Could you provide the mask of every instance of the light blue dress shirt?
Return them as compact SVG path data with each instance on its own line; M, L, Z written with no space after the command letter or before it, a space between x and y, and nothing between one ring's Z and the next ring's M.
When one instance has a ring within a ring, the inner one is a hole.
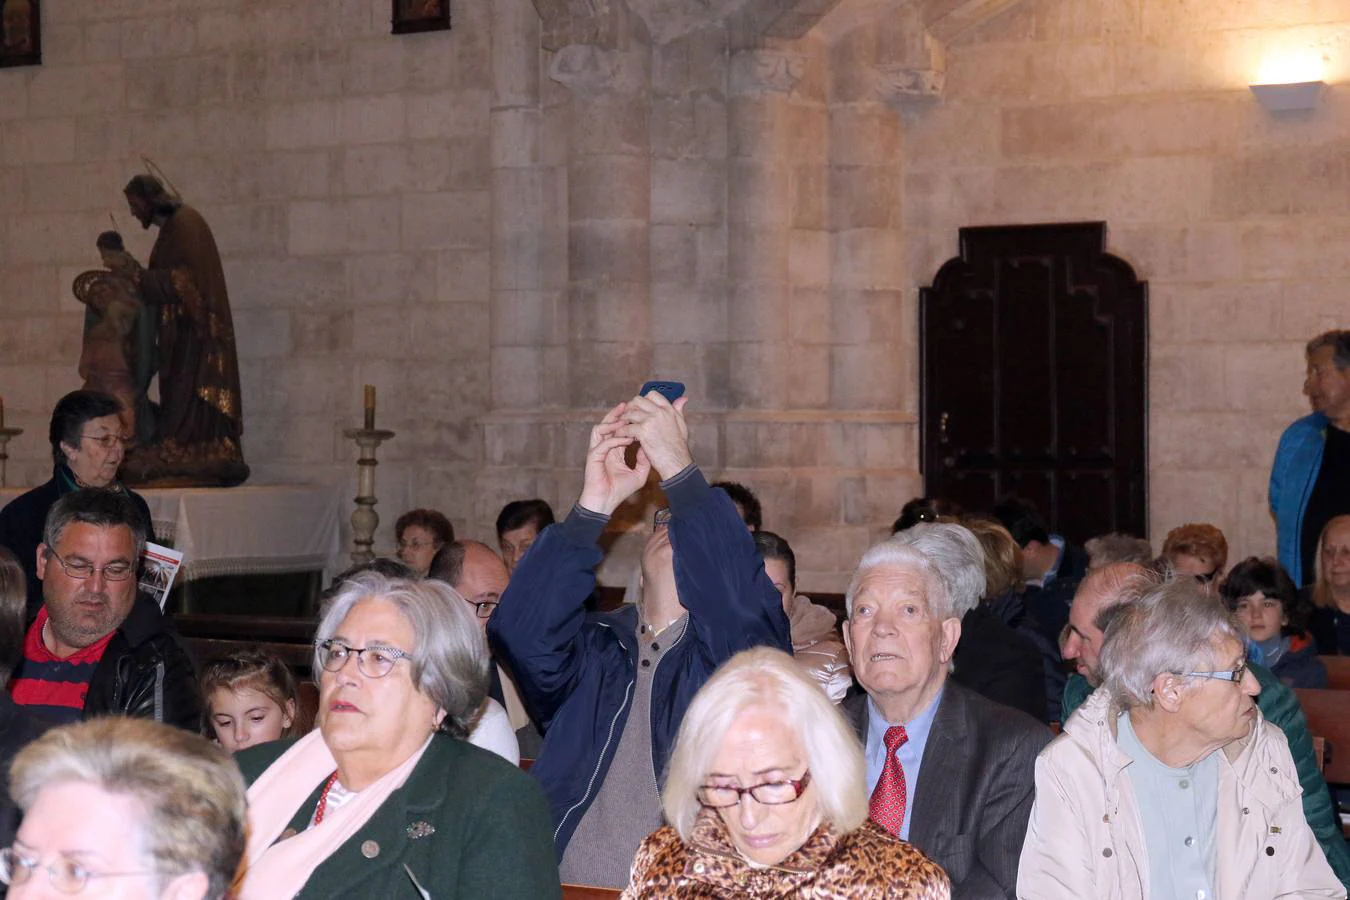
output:
M1155 900L1213 900L1217 860L1216 840L1220 750L1191 765L1174 769L1157 760L1137 738L1128 713L1121 713L1117 720L1118 748L1132 760L1126 771L1134 791L1147 853L1151 897Z
M904 772L907 798L900 836L904 841L909 839L911 814L919 780L922 758L935 716L945 689L939 691L930 704L909 722L899 723L888 723L871 698L867 700L868 720L867 739L865 745L869 798L874 791L883 771L886 761L885 733L892 724L905 725L907 740L897 751L896 755Z

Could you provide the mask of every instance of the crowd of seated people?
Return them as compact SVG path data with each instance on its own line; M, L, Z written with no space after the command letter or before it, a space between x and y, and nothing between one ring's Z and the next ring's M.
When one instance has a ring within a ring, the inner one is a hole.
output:
M558 520L543 499L512 500L496 519L496 546L458 538L447 514L416 508L395 523L398 555L344 572L325 593L310 666L318 698L307 695L283 661L256 648L211 661L198 672L168 619L136 593L134 575L147 527L136 497L110 477L86 486L82 426L53 425L56 485L33 550L36 610L23 566L0 550L0 673L12 674L0 713L0 763L16 758L0 804L0 878L16 898L132 885L124 896L170 898L374 897L559 898L568 883L609 889L626 898L847 898L1346 897L1350 858L1295 690L1327 685L1322 655L1350 650L1350 515L1327 518L1303 589L1276 558L1246 558L1227 572L1228 541L1213 524L1188 523L1170 531L1156 557L1146 539L1111 533L1075 545L1024 498L1005 497L985 511L924 497L906 504L889 537L863 552L836 612L798 592L798 551L764 525L764 507L746 484L708 481L690 451L685 405L655 392L614 405L591 430L577 502ZM667 503L651 519L630 604L596 609L596 572L610 518L656 474Z

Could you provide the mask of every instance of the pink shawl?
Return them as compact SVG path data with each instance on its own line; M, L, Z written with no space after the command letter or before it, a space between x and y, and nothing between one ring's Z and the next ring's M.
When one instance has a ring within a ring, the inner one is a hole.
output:
M365 788L342 806L328 813L321 824L277 842L297 811L338 766L317 728L295 743L254 782L247 792L248 816L247 868L238 900L269 900L292 897L300 891L315 869L355 834L405 781L429 745L431 737L410 758Z

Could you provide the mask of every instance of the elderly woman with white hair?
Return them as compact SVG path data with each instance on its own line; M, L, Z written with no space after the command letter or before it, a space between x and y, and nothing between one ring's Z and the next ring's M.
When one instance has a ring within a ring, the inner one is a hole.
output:
M841 898L845 900L945 900L951 896L946 873L921 852L869 820L864 761L858 743L824 691L782 651L763 647L740 652L716 671L694 698L682 723L661 794L667 825L646 838L636 856L624 900L680 898Z
M49 731L18 754L9 777L12 793L25 815L13 845L0 850L0 881L9 886L9 900L33 900L68 895L95 896L109 900L221 900L230 896L245 846L245 788L227 753L198 735L148 720L109 715Z
M513 765L465 740L488 688L488 658L484 638L466 602L449 586L434 580L397 579L366 571L347 580L329 600L316 635L314 669L319 675L318 729L298 740L274 742L245 750L236 759L249 782L248 867L239 900L282 898L433 897L437 900L560 897L560 887L547 806L536 783Z
M1247 667L1244 634L1232 615L1191 578L1144 586L1135 601L1111 607L1103 614L1104 638L1099 660L1104 683L1065 724L1063 734L1042 753L1036 764L1036 799L1020 863L1018 898L1074 898L1263 900L1267 898L1346 898L1346 892L1333 873L1304 817L1298 775L1284 735L1264 720L1254 700L1261 687Z

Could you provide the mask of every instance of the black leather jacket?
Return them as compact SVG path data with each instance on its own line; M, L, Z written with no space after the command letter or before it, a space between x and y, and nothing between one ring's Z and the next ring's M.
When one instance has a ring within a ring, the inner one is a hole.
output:
M92 677L83 712L84 719L105 714L119 714L154 720L198 732L202 721L196 670L192 657L156 604L142 594L136 598L131 611L107 646Z

